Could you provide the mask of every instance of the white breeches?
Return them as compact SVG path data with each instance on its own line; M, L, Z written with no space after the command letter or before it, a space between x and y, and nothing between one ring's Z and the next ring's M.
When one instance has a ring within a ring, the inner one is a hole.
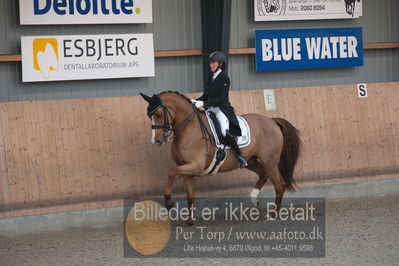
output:
M215 113L217 118L219 122L221 127L221 131L224 137L225 135L226 137L226 130L230 129L229 128L229 121L225 114L223 113L219 107L211 107L207 109Z

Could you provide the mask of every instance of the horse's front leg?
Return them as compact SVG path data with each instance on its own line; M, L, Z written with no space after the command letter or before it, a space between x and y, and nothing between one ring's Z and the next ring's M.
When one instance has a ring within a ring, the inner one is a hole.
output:
M194 217L194 210L195 190L195 181L194 176L184 176L184 179L186 188L187 200L189 211L189 215L188 219L184 221L184 225L185 224L190 226L193 225L195 220Z
M197 163L193 162L191 163L185 164L174 168L169 171L168 176L167 184L164 193L165 204L167 209L171 209L174 205L174 201L171 199L172 189L175 177L178 175L192 176L201 174L201 167L199 167Z

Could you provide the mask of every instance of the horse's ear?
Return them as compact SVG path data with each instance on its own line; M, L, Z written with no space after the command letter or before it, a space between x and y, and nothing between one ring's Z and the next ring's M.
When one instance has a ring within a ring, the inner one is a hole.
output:
M146 95L142 93L140 93L140 94L145 101L150 102L152 98L151 97Z

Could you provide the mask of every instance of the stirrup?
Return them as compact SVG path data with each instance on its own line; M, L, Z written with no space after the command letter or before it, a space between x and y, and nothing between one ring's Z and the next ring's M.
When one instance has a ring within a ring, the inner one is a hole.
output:
M247 159L246 157L241 154L241 155L238 156L238 160L240 167L240 168L244 168L248 166Z

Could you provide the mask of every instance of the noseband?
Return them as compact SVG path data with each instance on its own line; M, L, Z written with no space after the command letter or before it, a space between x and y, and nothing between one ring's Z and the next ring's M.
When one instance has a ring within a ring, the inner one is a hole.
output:
M151 119L154 114L159 108L163 108L163 111L164 121L163 125L153 125L152 124L151 129L155 130L156 129L162 129L164 130L163 135L163 140L167 140L172 133L173 132L173 128L170 121L172 118L172 117L168 108L161 100L159 105L155 108L152 110L147 112L148 117Z
M156 129L162 129L164 130L163 135L163 141L167 141L171 134L174 133L176 128L189 121L194 117L195 112L193 109L193 112L182 121L173 127L171 122L173 119L168 107L164 104L162 100L160 100L160 104L155 108L151 111L147 112L147 114L150 119L159 108L163 108L163 111L164 121L163 125L153 125L152 124L151 129L155 130ZM176 133L175 136L176 138Z

